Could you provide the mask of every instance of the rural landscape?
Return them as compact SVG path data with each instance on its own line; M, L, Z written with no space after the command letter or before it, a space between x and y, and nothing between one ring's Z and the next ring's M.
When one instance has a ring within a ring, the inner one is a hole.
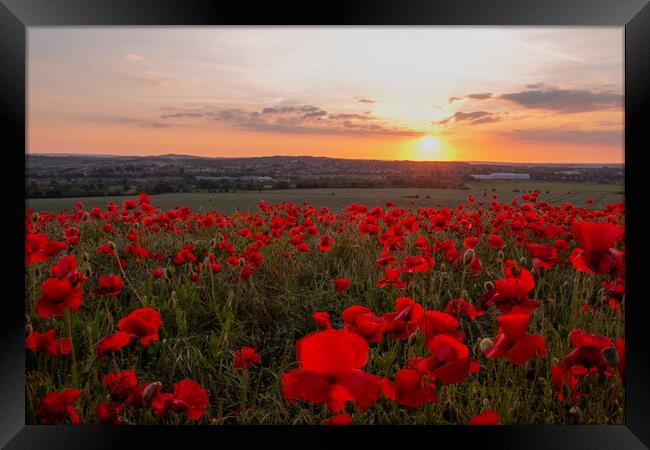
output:
M25 418L28 425L617 425L625 424L625 171L622 122L622 32L611 29L353 29L297 28L107 29L30 29L28 150L25 156Z

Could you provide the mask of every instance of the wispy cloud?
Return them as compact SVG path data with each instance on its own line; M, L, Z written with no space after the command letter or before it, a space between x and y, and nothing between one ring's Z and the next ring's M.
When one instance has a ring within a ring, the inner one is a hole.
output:
M480 99L478 100L488 99L492 97L492 93L488 92L489 93L479 93L469 94L467 97L471 99Z
M253 131L294 134L353 135L396 136L419 136L422 132L389 124L385 121L366 113L331 113L317 106L311 105L270 106L258 111L252 111L239 108L224 109L212 113L214 120L225 122L236 128Z
M509 137L518 140L532 142L561 143L608 146L623 146L623 134L622 130L590 130L568 129L550 128L552 129L538 128L536 129L518 129L506 134Z
M512 93L501 94L500 98L511 102L526 108L538 109L566 113L575 113L602 110L622 107L623 97L622 95L610 92L594 92L586 90L576 90L549 89L545 90L530 90Z
M489 112L485 111L481 111L463 112L458 111L452 115L435 123L443 125L452 122L463 122L472 125L476 125L486 123L495 122L501 119L496 114Z

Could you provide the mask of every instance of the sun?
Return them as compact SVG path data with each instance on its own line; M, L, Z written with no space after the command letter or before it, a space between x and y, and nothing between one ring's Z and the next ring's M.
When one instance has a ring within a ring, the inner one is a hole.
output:
M417 141L417 155L418 159L427 160L439 159L441 156L441 146L440 142L437 138L433 136L428 135L421 138Z

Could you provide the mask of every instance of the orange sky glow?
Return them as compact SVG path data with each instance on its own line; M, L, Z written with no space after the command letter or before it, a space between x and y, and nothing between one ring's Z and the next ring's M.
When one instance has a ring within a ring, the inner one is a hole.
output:
M307 155L362 159L576 163L623 163L623 28L617 27L239 27L101 27L49 28L33 27L28 29L28 152L133 155L157 155L171 153L228 157L286 155Z

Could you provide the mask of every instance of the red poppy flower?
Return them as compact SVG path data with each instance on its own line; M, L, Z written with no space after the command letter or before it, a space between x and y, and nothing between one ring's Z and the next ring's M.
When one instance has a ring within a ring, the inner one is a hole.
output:
M397 339L405 339L416 330L424 314L424 310L421 305L417 304L409 297L398 297L395 301L394 312L382 314L382 318L386 324L384 329Z
M322 331L333 328L331 326L329 314L326 312L316 312L311 315L316 324L319 330Z
M479 242L479 238L478 238L474 236L469 236L471 237L467 237L464 241L464 247L466 250L475 248L476 246Z
M125 401L137 386L137 380L135 372L128 370L120 372L111 372L106 374L103 380L104 385L110 394L112 399L118 401Z
M499 235L493 234L488 237L488 244L493 248L499 249L503 248L504 244L504 242Z
M479 311L485 311L490 305L495 304L498 310L505 314L517 313L518 314L531 312L540 306L540 302L528 298L528 293L535 288L534 280L530 272L524 269L516 268L508 264L504 264L504 278L494 282L495 287L484 293L480 299L479 305Z
M552 365L552 380L558 399L562 401L568 396L575 401L581 395L576 388L580 377L594 373L599 373L610 378L614 373L611 367L617 368L620 361L620 355L616 354L617 360L609 361L603 356L609 352L616 351L615 347L607 337L588 333L580 329L573 329L569 335L569 340L573 349L561 362L559 366ZM563 388L564 384L567 388L566 395Z
M422 333L425 337L425 344L428 344L436 335L443 334L450 336L455 339L461 340L463 336L462 332L459 330L460 324L457 319L448 313L435 310L428 310L420 321L419 325Z
M323 425L351 425L352 421L351 420L351 416L347 413L343 413L334 416L324 422Z
M176 265L181 265L193 262L197 258L192 252L193 250L191 244L185 244L184 248L178 252L175 256L174 261Z
M80 391L75 389L65 389L60 392L51 392L45 395L35 410L35 415L41 417L41 423L46 424L63 424L68 418L73 425L79 424L80 420L78 415L72 405L80 395Z
M96 254L100 255L104 255L114 257L116 253L115 252L107 242L96 248Z
M334 280L335 288L336 293L341 293L345 291L350 285L350 281L344 278L341 277Z
M113 402L102 402L96 405L96 413L97 417L101 424L119 425L121 421L119 414L123 411L123 406L121 403Z
M56 339L57 330L51 329L42 334L37 331L32 331L25 341L25 347L31 351L44 353L46 355L51 356L71 354L72 347L70 338L66 338Z
M51 276L54 278L62 279L67 277L69 275L76 275L76 258L70 255L64 255L51 267L50 272Z
M151 272L152 276L156 279L159 279L163 277L165 273L164 269L152 269Z
M161 325L161 320L159 312L151 308L141 308L135 310L125 317L120 320L117 325L120 330L128 334L131 339L139 339L141 344L147 346L151 340L158 341L158 331Z
M498 425L500 421L500 415L495 411L491 410L487 410L480 414L474 416L469 420L468 425Z
M368 343L362 338L346 330L328 330L313 333L299 340L296 345L297 351L297 358L300 368L284 373L282 377L282 393L291 404L298 400L319 404L325 404L334 412L340 411L347 401L354 402L359 409L363 410L373 405L380 395L381 383L377 377L361 370L368 360Z
M99 359L103 359L107 358L110 354L127 345L128 345L131 339L127 333L119 331L111 335L105 337L97 344L96 348L97 358Z
M384 332L386 327L386 323L383 319L376 316L366 307L358 305L354 305L343 311L342 316L345 329L366 339L371 342L377 343L381 341Z
M482 265L480 260L475 254L467 265L469 269L470 268L472 272L472 274L475 274L479 273L482 269Z
M471 320L473 320L477 317L483 314L485 312L477 312L473 306L466 300L461 298L450 301L445 308L444 312L453 316L458 319L461 317L466 317Z
M50 241L47 234L30 234L25 235L25 266L34 263L47 261L52 256L54 256L66 247L66 242Z
M233 364L233 368L239 368L248 369L251 364L258 363L261 361L261 356L257 353L255 349L251 347L244 346L240 349L235 351L235 358Z
M530 320L530 316L526 314L511 314L498 317L499 331L497 335L493 340L493 345L484 351L484 355L488 358L506 358L514 365L519 365L533 358L536 354L542 357L546 355L545 346L542 335L532 335L528 334L528 327Z
M59 317L63 315L65 309L68 308L72 311L77 311L82 304L82 291L79 287L73 286L69 278L49 278L44 281L40 287L42 295L38 300L35 309L38 316L42 318L46 318L53 315Z
M164 409L168 409L176 413L183 413L188 420L197 420L201 418L208 406L208 396L206 391L195 381L188 379L184 379L174 384L173 389L173 395L163 394L165 402ZM157 415L161 416L161 408L157 405L151 405L159 411Z
M320 238L320 242L318 248L319 250L327 252L331 250L332 245L334 241L330 236L325 235Z
M429 343L427 347L432 356L428 357L415 357L407 362L407 367L414 369L426 375L432 380L436 379L445 384L454 384L464 380L468 377L470 373L477 373L480 369L480 364L476 360L469 358L469 350L465 345L450 336L444 335L436 335Z
M426 403L432 403L438 401L435 392L435 384L420 372L413 369L400 369L395 373L394 382L384 378L381 380L384 395L386 398L406 407L415 408Z
M116 296L120 294L123 287L122 278L118 275L110 274L107 276L100 276L98 282L99 286L93 290L94 294L97 295Z
M402 269L394 269L389 267L385 267L384 271L385 273L385 277L374 284L378 287L383 287L389 285L401 289L406 286L406 282L399 279L400 276L403 271Z
M541 268L546 270L551 268L556 264L563 261L557 257L557 249L555 246L542 244L526 244L526 251L530 254L533 268L533 272L538 272Z
M70 245L78 245L79 241L79 231L78 229L74 227L69 227L71 228L66 228L64 231L64 238L66 242Z
M115 227L111 224L107 224L104 224L102 228L103 232L107 234L111 234L115 232Z
M573 222L572 227L574 235L579 247L574 249L569 256L569 260L575 269L590 274L605 274L613 271L620 273L623 269L623 256L621 252L613 248L615 243L622 238L623 232L623 228L610 223L580 222Z

